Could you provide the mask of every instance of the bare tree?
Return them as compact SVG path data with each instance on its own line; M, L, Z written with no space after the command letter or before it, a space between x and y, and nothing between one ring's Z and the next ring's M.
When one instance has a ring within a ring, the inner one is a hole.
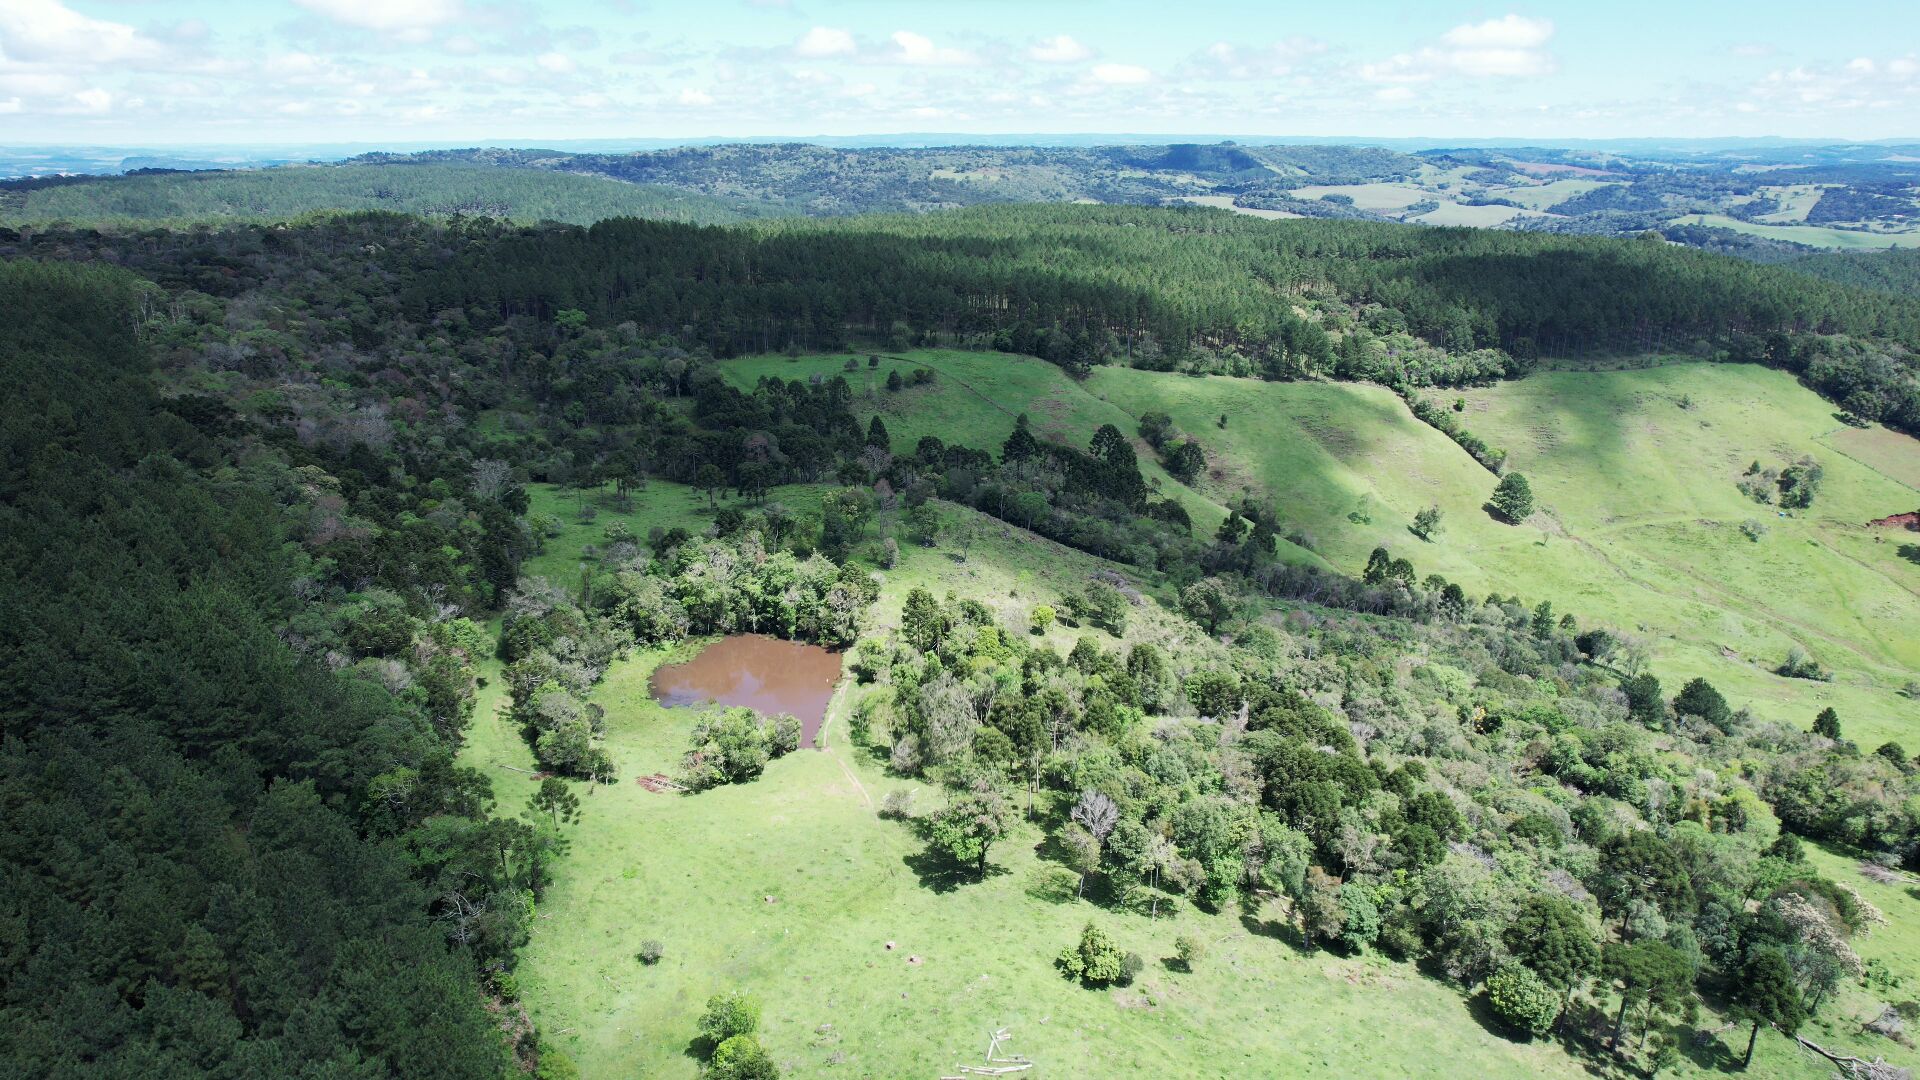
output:
M475 462L472 468L471 489L474 498L481 501L492 501L504 491L511 476L511 468L506 462L493 459L484 459Z
M1091 789L1083 792L1070 814L1071 818L1087 830L1102 845L1118 823L1119 809L1113 800L1099 791Z

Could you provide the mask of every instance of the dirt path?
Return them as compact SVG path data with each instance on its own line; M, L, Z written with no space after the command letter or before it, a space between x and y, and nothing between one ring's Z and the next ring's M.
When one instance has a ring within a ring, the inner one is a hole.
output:
M831 757L859 793L869 810L876 810L876 805L851 766L838 749L838 744L829 737L837 719L842 719L849 696L844 682L830 700L826 716L818 733L818 741L821 745L820 751Z

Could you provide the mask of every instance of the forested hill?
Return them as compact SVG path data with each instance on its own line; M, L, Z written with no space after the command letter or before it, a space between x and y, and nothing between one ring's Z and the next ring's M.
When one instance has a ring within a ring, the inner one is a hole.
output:
M841 348L854 338L880 337L901 344L934 340L1040 355L1079 373L1099 363L1296 378L1319 374L1403 386L1462 384L1519 373L1537 359L1655 351L1784 367L1858 416L1920 432L1913 349L1920 341L1920 302L1658 242L1337 221L1263 221L1212 209L1029 205L892 217L778 220L721 228L619 218L586 229L465 220L443 228L393 215L346 217L289 230L243 229L134 243L83 231L19 235L0 250L86 258L106 247L125 263L217 295L232 295L286 259L329 261L342 245L373 246L368 285L416 319L467 308L547 320L569 310L604 325L627 323L724 356L753 351ZM384 330L372 321L354 333L374 341Z
M386 210L432 216L486 216L531 223L546 220L583 224L621 215L706 224L732 222L773 212L772 207L744 197L722 198L684 189L632 183L597 175L452 162L410 164L291 166L260 170L151 173L47 182L40 180L0 183L0 224L41 224L64 221L96 225L194 223L237 221L279 222L322 211Z
M1920 303L1662 243L1329 221L1263 222L1208 209L1026 206L834 222L792 220L733 230L698 230L640 221L611 221L583 230L541 230L487 238L415 279L403 299L418 312L471 304L544 317L565 308L663 331L684 329L716 353L837 346L848 329L978 337L1081 368L1122 354L1136 364L1179 366L1197 354L1231 352L1271 378L1330 373L1385 382L1446 383L1497 377L1536 357L1665 350L1788 366L1862 416L1920 431L1920 404L1908 351L1920 340ZM1448 353L1439 358L1393 345L1396 334Z
M1905 249L1895 248L1883 252L1861 253L1833 253L1804 257L1788 264L1791 268L1823 279L1920 299L1920 249Z
M508 1052L475 987L475 962L511 947L510 922L470 927L477 949L448 951L430 867L453 867L479 912L492 907L486 869L524 857L511 825L485 819L486 780L451 764L465 678L452 647L440 650L441 694L419 683L403 698L372 679L339 675L288 641L326 642L326 620L313 616L331 568L287 540L302 485L325 474L297 473L264 446L243 441L232 415L211 398L158 399L149 382L148 344L135 336L139 282L119 270L10 260L0 266L0 513L0 877L0 1073L10 1077L499 1076Z

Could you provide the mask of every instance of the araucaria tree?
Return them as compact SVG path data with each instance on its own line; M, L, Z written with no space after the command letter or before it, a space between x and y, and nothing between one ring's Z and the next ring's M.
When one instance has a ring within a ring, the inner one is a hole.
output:
M1767 1023L1789 1037L1798 1030L1806 1015L1792 967L1785 955L1778 948L1761 948L1754 952L1740 970L1734 1003L1736 1015L1752 1023L1742 1065L1750 1065L1760 1027Z
M1516 472L1505 475L1498 484L1490 499L1489 504L1495 512L1508 521L1517 525L1533 513L1535 506L1530 484L1522 474Z

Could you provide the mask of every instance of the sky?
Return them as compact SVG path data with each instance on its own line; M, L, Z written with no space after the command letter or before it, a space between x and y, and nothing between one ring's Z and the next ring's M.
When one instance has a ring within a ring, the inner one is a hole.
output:
M1458 138L1580 138L1770 136L1848 140L1920 137L1920 25L1911 0L1661 0L1504 5L1210 0L839 0L0 0L0 144L286 144L328 141L536 143L540 140L893 133L1130 133Z

